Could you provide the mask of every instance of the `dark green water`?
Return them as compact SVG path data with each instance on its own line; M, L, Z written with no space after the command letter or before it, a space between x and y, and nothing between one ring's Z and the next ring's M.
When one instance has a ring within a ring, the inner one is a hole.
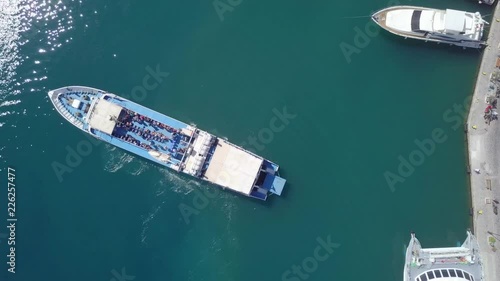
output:
M244 0L220 18L211 1L68 1L26 2L0 1L0 72L1 225L7 226L7 166L16 168L16 274L7 272L7 240L0 236L0 280L109 281L226 280L402 280L403 252L412 229L425 247L452 246L465 238L465 230L469 225L463 130L454 126L459 114L450 111L472 93L480 51L400 39L385 32L367 38L347 60L339 46L355 45L357 28L364 30L370 18L345 18L364 15L393 3L385 1L270 1L260 3ZM164 169L100 142L59 179L53 169L54 162L66 165L67 151L89 143L86 137L55 112L47 97L47 90L69 85L87 85L130 97L133 88L142 85L149 66L171 74L135 101L158 111L213 132L279 163L288 182L284 195L262 203L224 191L214 198L199 202L199 192L215 188ZM415 140L429 139L437 127L446 136L410 175L400 178L392 191L383 175L388 172L398 174L399 156L407 160L419 153ZM276 111L284 110L296 116L266 143L253 146L247 140L267 128ZM406 1L400 3L490 13L491 8L480 6L474 1L446 1ZM323 261L311 262L320 239L339 244ZM308 267L318 264L305 275L285 273L304 261ZM198 208L187 224L178 206ZM23 23L29 30L21 33ZM0 226L0 235L8 232Z

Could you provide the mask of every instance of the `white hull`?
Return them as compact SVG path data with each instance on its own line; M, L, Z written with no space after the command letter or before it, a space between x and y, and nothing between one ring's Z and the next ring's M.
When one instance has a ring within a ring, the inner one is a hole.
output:
M482 40L485 22L479 13L472 13L448 9L442 10L412 6L394 6L378 11L372 15L372 20L376 22L382 28L392 33L403 37L439 43L442 43L459 46L466 48L481 48L487 44Z

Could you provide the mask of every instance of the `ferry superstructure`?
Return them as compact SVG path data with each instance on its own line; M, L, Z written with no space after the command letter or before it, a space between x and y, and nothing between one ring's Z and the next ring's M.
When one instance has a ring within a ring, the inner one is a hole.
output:
M279 166L272 162L212 134L157 112L114 94L94 88L82 86L70 86L49 91L48 95L56 110L69 122L86 133L129 152L147 159L174 170L200 179L253 198L265 200L272 194L281 195L286 180L280 177L278 172Z
M481 259L479 253L479 247L475 236L469 231L467 231L467 237L464 243L460 247L438 248L422 248L420 243L412 232L410 242L406 252L406 257L404 269L404 281L426 281L430 280L441 281L484 281Z
M392 33L403 37L416 39L459 46L466 48L481 48L487 44L482 40L484 27L487 22L483 20L479 12L473 13L449 9L443 10L412 6L394 6L378 11L372 15L372 20L376 22L382 28Z

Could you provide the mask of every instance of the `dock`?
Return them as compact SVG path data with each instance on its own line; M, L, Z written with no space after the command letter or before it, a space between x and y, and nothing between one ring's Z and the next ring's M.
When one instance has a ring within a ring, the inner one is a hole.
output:
M500 217L498 213L500 194L500 121L495 118L498 110L494 108L500 89L500 5L495 5L487 41L487 46L484 50L472 99L466 127L468 143L468 150L472 209L470 213L473 218L473 229L479 245L483 265L484 281L497 281L500 275Z

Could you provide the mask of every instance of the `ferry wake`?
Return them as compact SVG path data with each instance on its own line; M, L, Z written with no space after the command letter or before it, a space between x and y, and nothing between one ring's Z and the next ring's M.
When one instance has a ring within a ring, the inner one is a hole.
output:
M286 180L280 177L278 172L279 166L272 162L212 134L157 112L111 93L93 88L81 86L70 86L49 91L48 95L55 108L66 120L83 131L101 140L179 172L186 174L256 199L265 200L273 193L281 196Z
M452 45L460 46L464 48L480 48L486 45L486 42L482 40L484 27L487 22L483 20L479 12L473 13L449 9L441 10L421 7L407 6L394 6L378 11L372 15L372 20L376 22L382 28L392 33L406 38L410 38L440 43L446 43Z

